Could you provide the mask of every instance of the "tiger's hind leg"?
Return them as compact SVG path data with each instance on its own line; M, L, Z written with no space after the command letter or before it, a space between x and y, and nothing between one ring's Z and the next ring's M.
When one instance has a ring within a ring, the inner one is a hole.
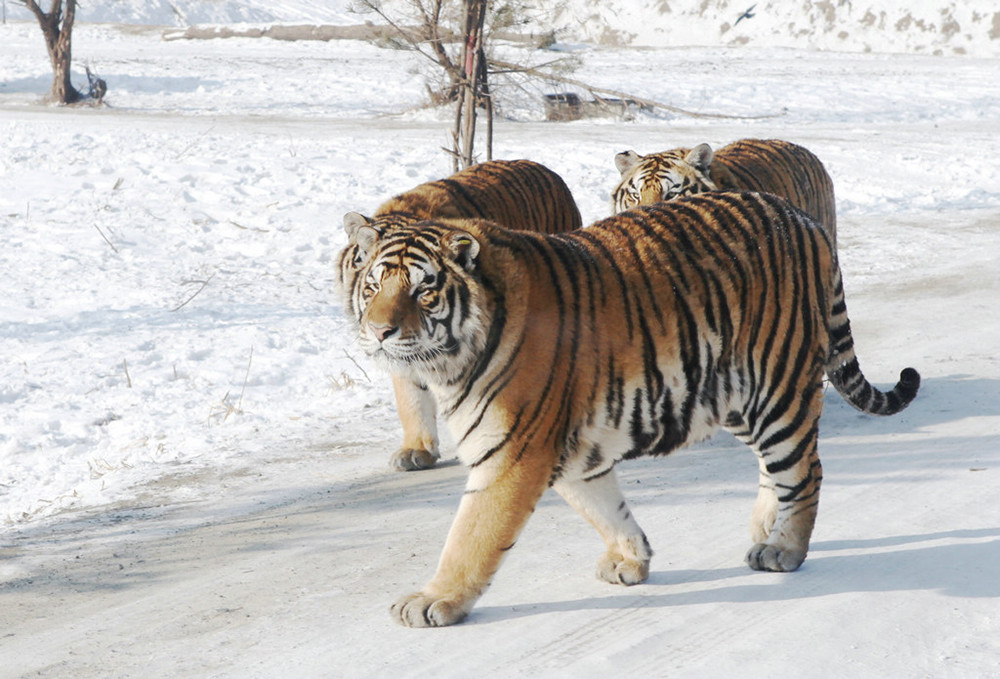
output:
M802 399L794 410L777 417L772 413L763 419L769 423L756 433L753 426L729 429L736 437L749 445L759 457L759 489L751 517L751 536L754 543L746 555L746 563L755 570L795 571L805 559L817 513L822 470L817 451L818 420L821 407L820 394L817 388L813 396Z
M597 577L613 584L633 585L645 581L648 577L650 560L653 553L645 535L629 509L619 487L614 468L596 478L584 479L560 479L552 486L569 504L598 530L605 542L607 550L598 562Z
M430 468L435 465L439 457L436 421L436 404L432 395L425 387L405 377L394 375L392 377L397 406L397 411L403 430L403 444L390 458L390 466L398 471L412 471Z

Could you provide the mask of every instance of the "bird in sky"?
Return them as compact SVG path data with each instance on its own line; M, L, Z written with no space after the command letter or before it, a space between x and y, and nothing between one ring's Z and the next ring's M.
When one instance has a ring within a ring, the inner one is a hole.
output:
M756 4L752 5L747 9L739 16L734 24L733 23L734 27L740 23L744 19L749 19L754 17L755 15L753 11L756 6Z

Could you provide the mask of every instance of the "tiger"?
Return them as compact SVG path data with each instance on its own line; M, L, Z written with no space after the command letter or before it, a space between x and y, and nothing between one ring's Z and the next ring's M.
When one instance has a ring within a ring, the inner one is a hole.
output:
M580 212L568 187L558 174L541 164L528 160L494 160L474 165L443 179L422 184L383 203L370 218L354 211L344 215L344 227L349 237L364 225L384 234L397 227L425 219L475 217L488 219L513 229L526 229L552 233L577 229L583 225ZM393 385L398 414L403 430L403 440L400 448L390 456L390 467L401 472L432 468L440 457L435 403L422 381L393 376ZM341 284L350 287L364 260L355 247L342 252L338 265Z
M681 148L642 156L631 150L615 155L615 164L622 176L612 195L612 213L682 196L718 190L745 190L771 193L784 197L820 222L836 245L836 209L833 182L819 158L804 147L778 139L741 139L713 152L709 144L703 143L691 149Z
M607 546L597 565L597 577L614 584L634 585L647 579L653 550L622 495L614 469L619 460L664 455L724 428L757 453L759 489L750 520L752 544L744 560L754 570L793 571L805 560L817 513L822 470L816 447L825 377L852 406L866 413L891 416L916 398L920 373L907 367L892 390L882 391L869 384L856 357L841 276L829 234L806 214L775 195L749 192L711 192L629 210L575 231L553 234L509 230L484 220L428 220L384 233L363 226L351 234L350 249L364 254L364 265L342 301L362 348L376 364L427 385L434 394L468 472L466 487L433 578L418 592L399 598L390 608L392 618L408 627L443 626L461 622L482 594L546 489L551 487L596 528Z

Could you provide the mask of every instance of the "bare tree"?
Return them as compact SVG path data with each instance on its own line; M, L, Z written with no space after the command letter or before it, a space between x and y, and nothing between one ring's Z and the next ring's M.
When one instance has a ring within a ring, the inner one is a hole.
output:
M489 80L499 81L509 92L511 83L526 91L516 80L565 85L588 92L595 100L582 103L574 92L545 95L547 104L550 98L572 97L575 102L574 115L629 115L631 109L648 110L659 109L671 113L701 118L746 119L772 118L782 113L753 116L741 116L693 111L615 90L593 86L560 74L572 69L576 62L575 58L562 56L533 66L502 61L494 57L487 48L493 38L518 39L516 27L527 22L526 4L517 0L396 0L390 10L383 8L382 0L355 0L359 11L377 13L393 33L391 38L382 37L379 42L412 50L436 65L439 77L443 76L439 90L427 85L432 105L455 103L454 126L452 132L452 148L446 150L453 156L453 166L456 171L476 163L475 141L478 113L483 110L486 116L485 159L492 159L492 126L494 111L494 99ZM545 49L555 38L555 32L548 32L535 46Z
M361 10L375 12L392 28L404 47L422 55L439 67L443 80L438 88L427 87L431 103L435 105L455 103L455 119L451 152L455 171L476 163L474 149L477 109L481 108L486 111L487 124L486 137L486 160L492 158L492 128L493 106L487 81L488 61L485 53L488 0L464 0L460 3L446 0L408 0L409 16L402 20L397 14L402 11L397 5L392 16L381 5L380 0L357 0ZM446 44L459 44L461 49L447 49Z
M46 97L48 101L63 104L73 104L83 99L84 95L74 87L71 81L71 41L76 9L76 0L66 0L64 9L62 0L51 0L49 12L44 12L34 0L17 0L28 8L37 18L43 34L50 59L54 77L50 91Z

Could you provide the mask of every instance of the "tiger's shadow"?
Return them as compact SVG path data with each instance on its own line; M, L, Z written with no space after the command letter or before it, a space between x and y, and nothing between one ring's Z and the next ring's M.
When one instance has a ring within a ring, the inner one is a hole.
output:
M892 417L878 417L858 412L839 396L831 386L826 388L823 413L820 420L820 438L847 433L876 435L911 432L917 429L972 417L993 416L1000 414L1000 379L989 378L966 374L956 374L941 377L923 378L918 395L908 408ZM893 385L883 382L876 382L879 389L888 389Z
M839 540L814 543L807 560L796 573L758 573L744 566L705 570L654 571L645 584L616 591L611 584L609 595L515 606L480 606L473 610L466 624L482 624L557 612L584 611L626 611L630 609L667 608L692 605L770 602L817 598L849 593L935 591L944 596L962 598L1000 598L1000 580L992 566L1000 561L1000 527L980 529L964 529L919 535L897 536L866 540ZM947 540L949 544L922 544Z
M654 571L645 584L592 597L511 607L478 606L469 617L473 624L559 611L608 610L700 604L793 600L861 592L933 591L950 597L1000 597L1000 581L990 565L1000 562L1000 522L995 528L954 529L935 533L888 536L870 539L813 541L808 558L798 573L778 574L758 573L741 564L718 569ZM1000 402L1000 380L963 375L925 379L919 395L910 408L895 417L877 418L858 413L830 390L821 424L820 451L828 484L844 487L883 482L890 473L895 480L918 485L926 481L928 472L987 470L1000 467L1000 431L991 433L987 425L978 435L949 435L939 425L997 415L996 403ZM634 460L620 466L625 495L640 516L644 505L665 505L702 500L698 492L674 496L674 487L689 489L702 476L732 489L731 493L751 501L757 490L749 475L754 456L741 444L726 435L694 448L696 455L663 460ZM895 436L933 430L925 441ZM855 437L872 437L871 441L860 445ZM560 501L549 496L542 504Z

